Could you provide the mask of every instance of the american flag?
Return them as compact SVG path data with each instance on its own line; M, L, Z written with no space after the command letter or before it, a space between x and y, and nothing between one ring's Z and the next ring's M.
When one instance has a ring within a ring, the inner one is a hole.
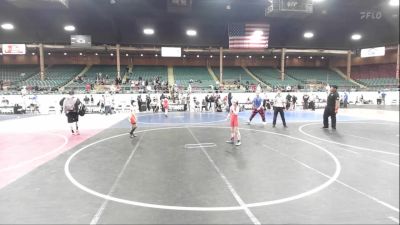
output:
M240 48L244 49L251 48L267 48L268 46L269 32L270 28L269 24L230 24L228 29L229 31L229 48Z

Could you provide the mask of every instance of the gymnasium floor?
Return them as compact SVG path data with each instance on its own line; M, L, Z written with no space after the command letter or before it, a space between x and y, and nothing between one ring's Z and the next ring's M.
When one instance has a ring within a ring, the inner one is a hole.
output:
M69 134L64 115L51 115L0 120L0 223L73 224L262 224L399 224L399 111L380 109L344 109L339 112L337 130L321 129L322 110L311 112L298 111L286 113L289 128L284 129L279 118L276 129L271 127L272 113L267 113L267 125L262 127L258 114L251 126L244 124L251 112L240 113L241 123L242 146L238 147L224 143L230 137L226 113L171 113L167 119L160 114L144 113L139 116L138 138L130 139L127 114L103 115L85 115L80 122L81 136L73 136Z

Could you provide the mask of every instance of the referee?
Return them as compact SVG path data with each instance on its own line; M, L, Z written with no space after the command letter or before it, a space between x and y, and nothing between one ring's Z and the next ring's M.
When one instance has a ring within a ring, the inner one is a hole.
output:
M332 129L336 129L336 114L338 113L339 105L339 95L337 92L337 88L339 88L335 85L332 85L330 89L330 92L327 98L327 104L324 111L323 118L323 124L324 124L323 128L328 128L329 126L328 117L331 117L331 125Z

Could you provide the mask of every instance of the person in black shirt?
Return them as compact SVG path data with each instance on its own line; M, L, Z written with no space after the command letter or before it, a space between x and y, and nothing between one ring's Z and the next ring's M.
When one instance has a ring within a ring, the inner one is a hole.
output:
M228 102L229 110L232 105L232 94L230 91L228 94Z
M328 128L329 126L328 117L331 117L331 125L332 129L336 129L336 114L338 113L339 105L339 100L340 98L338 93L337 92L337 87L336 85L332 85L330 91L330 92L327 98L327 104L324 111L323 118L323 124L324 124L323 128Z
M309 96L310 95L307 94L303 95L303 108L304 110L308 109L308 104Z

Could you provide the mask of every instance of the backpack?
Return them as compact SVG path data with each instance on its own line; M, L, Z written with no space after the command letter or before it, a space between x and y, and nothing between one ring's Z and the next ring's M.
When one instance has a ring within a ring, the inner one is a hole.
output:
M76 98L66 98L64 101L64 108L66 112L72 111L76 110L75 109Z
M84 104L80 104L78 111L78 113L80 116L84 116L86 112L86 106Z

